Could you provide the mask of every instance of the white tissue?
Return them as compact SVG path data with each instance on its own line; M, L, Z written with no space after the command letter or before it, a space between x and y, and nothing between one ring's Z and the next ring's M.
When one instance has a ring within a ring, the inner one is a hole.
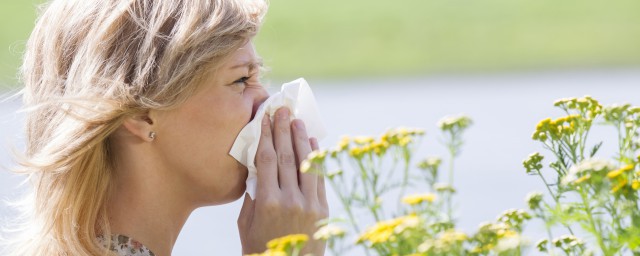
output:
M275 111L281 107L285 106L289 108L292 118L299 119L305 123L306 130L309 137L313 137L319 140L323 139L326 135L325 127L320 117L314 96L307 82L302 78L290 82L282 85L281 91L270 96L258 109L253 120L242 129L231 148L230 155L248 168L248 176L246 182L246 190L253 200L256 192L257 178L257 170L255 164L255 158L259 142L261 131L261 122L267 112L270 117L272 122Z

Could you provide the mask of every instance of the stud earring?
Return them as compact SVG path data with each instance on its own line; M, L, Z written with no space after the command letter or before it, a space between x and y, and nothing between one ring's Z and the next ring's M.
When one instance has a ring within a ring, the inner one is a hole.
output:
M151 140L154 140L156 136L156 133L152 131L151 131L148 136Z

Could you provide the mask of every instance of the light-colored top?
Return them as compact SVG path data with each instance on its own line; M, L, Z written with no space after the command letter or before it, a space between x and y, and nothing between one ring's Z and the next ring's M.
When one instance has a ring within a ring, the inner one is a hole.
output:
M120 256L154 256L156 255L139 242L135 240L123 235L113 234L111 237L111 242L109 250L114 252ZM102 236L98 236L98 240L103 246L108 247L108 241Z

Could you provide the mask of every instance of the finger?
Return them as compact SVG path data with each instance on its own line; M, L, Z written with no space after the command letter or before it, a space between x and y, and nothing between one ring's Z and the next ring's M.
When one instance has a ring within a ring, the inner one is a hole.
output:
M261 124L261 133L258 148L256 154L257 184L256 190L265 192L276 191L280 188L278 187L277 156L273 144L273 139L271 129L271 123L269 115L265 115ZM264 192L259 194L265 194Z
M300 162L307 158L308 155L312 150L305 126L303 121L297 119L292 121L292 125L293 135L296 154ZM317 200L317 187L318 175L312 172L313 173L300 173L300 185L302 193L305 197L310 199Z
M253 217L254 209L255 202L251 198L248 193L245 193L244 201L239 215L237 223L240 230L246 230L248 229Z
M296 160L293 149L290 125L290 121L289 110L285 107L276 110L276 117L273 134L274 138L274 144L277 156L278 178L280 186L283 190L287 189L292 190L299 190L297 174Z
M325 178L324 174L322 175L318 175L316 176L317 182L317 193L318 199L322 207L328 208L328 204L326 195L325 184ZM316 138L310 138L309 141L312 150L318 150L319 146L318 142Z

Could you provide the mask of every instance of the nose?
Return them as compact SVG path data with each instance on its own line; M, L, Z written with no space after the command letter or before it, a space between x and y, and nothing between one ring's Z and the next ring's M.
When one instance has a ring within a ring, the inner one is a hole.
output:
M266 101L266 100L269 96L269 94L265 88L261 86L254 98L253 106L252 110L251 121L254 118L259 107L262 103Z

